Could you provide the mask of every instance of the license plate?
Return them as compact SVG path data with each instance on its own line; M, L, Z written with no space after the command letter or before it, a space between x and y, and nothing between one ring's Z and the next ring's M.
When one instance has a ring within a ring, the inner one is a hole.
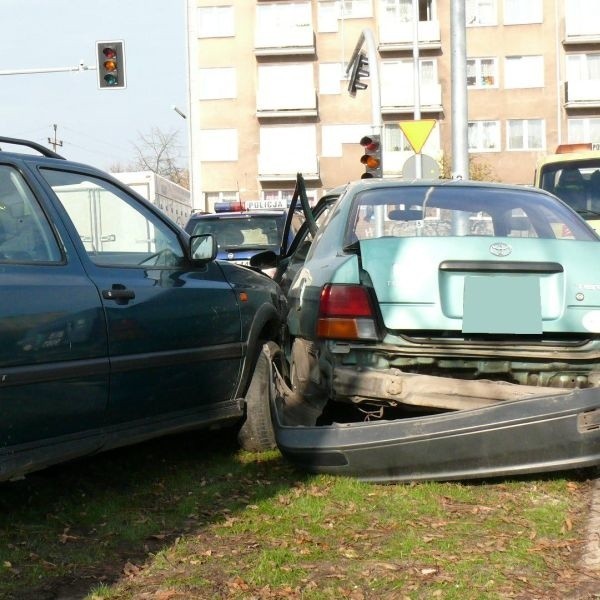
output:
M231 262L235 262L233 263L246 266L250 266L250 261L248 260L234 260Z
M539 278L531 276L473 276L465 278L463 305L463 333L512 334L533 335L542 333L541 303Z

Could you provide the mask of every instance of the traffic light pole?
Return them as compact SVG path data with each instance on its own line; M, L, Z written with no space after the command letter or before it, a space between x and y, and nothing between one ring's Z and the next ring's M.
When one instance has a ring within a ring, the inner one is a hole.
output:
M42 68L25 69L15 70L0 70L0 76L5 75L36 74L37 73L48 73L59 72L90 71L96 70L96 66L87 66L82 61L79 65L71 67Z

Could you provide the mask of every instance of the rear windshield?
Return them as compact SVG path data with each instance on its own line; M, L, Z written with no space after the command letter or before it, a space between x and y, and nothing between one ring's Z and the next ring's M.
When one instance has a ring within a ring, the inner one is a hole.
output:
M540 187L556 195L575 210L581 213L584 218L597 218L600 211L600 155L598 158L545 164L541 168Z
M386 236L405 237L448 237L481 236L576 240L597 240L594 234L580 218L562 204L546 194L533 191L445 185L441 186L404 186L367 190L357 194L351 214L346 242Z
M188 228L189 235L213 234L220 248L271 247L280 247L284 224L285 214L280 216L276 215L231 216L205 219L201 218L194 221L193 228Z

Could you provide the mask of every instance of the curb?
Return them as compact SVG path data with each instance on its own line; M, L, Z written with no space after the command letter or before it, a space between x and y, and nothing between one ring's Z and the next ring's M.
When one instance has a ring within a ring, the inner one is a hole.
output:
M590 510L590 515L586 529L586 544L581 559L581 565L584 570L600 571L600 476L594 480L592 490L592 496Z

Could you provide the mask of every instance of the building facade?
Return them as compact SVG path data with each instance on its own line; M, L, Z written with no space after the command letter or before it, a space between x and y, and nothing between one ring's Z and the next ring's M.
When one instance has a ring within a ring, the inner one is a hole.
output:
M362 32L369 30L375 40L379 74L384 176L401 176L413 151L399 124L416 116L436 122L421 152L446 169L451 163L452 136L451 109L451 0L367 0L188 0L188 23L191 171L195 207L210 210L216 201L232 200L284 202L291 196L297 172L302 172L313 200L327 190L362 175L360 137L373 133L372 89L359 90L353 98L348 92L346 69ZM600 0L465 0L469 157L490 178L508 183L531 184L537 159L565 142L600 142ZM413 17L418 11L418 25Z

